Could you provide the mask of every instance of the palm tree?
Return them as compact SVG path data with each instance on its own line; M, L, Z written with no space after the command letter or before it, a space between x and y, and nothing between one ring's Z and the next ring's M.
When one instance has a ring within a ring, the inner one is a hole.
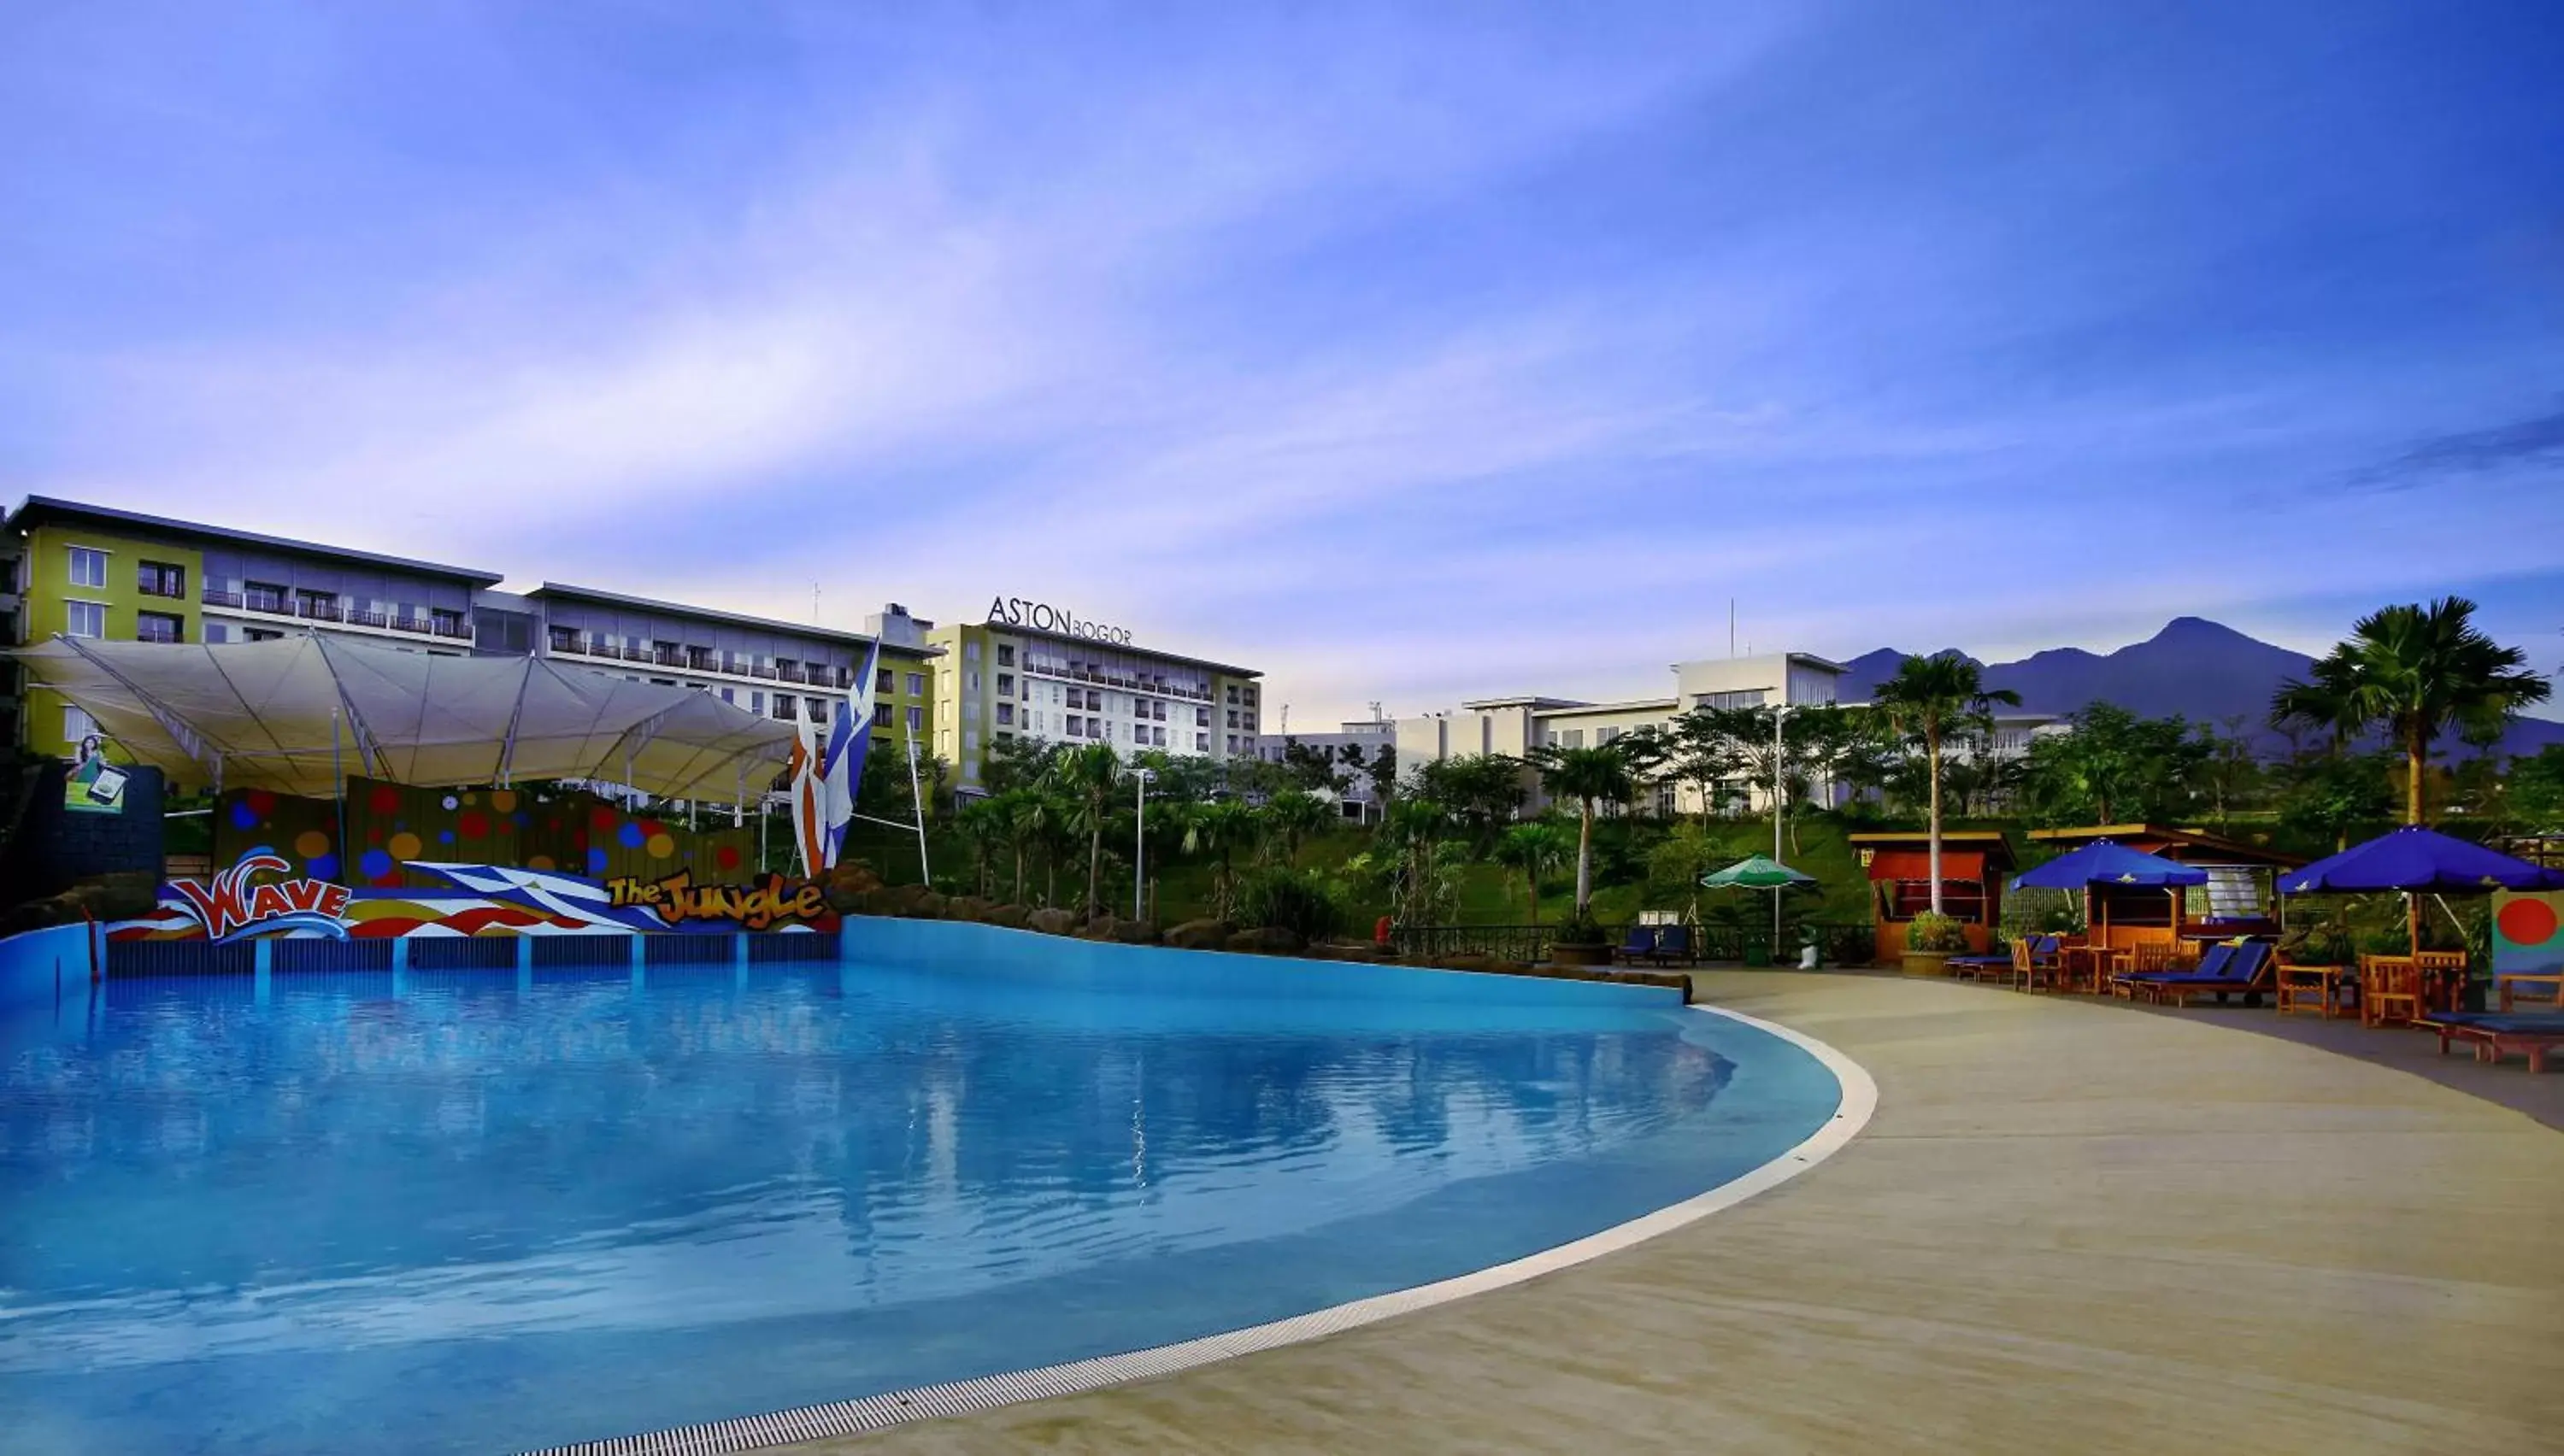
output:
M1008 807L993 796L975 799L962 808L956 816L956 823L972 850L977 869L976 893L984 898L988 894L993 854L1009 839L1011 827L1007 819Z
M1268 828L1278 840L1285 865L1294 863L1304 837L1322 828L1333 814L1329 803L1308 791L1286 790L1269 798L1262 811Z
M1567 747L1549 743L1533 748L1527 757L1538 771L1544 791L1554 798L1576 799L1581 810L1577 865L1576 919L1590 919L1592 852L1592 833L1598 807L1602 802L1624 802L1635 793L1634 772L1629 756L1615 743L1590 747Z
M1435 859L1439 846L1456 832L1459 819L1448 807L1434 799L1411 793L1393 799L1385 815L1380 833L1396 850L1399 867L1395 875L1400 917L1410 926L1428 923L1436 897Z
M1212 909L1215 917L1223 920L1233 913L1234 887L1232 856L1238 849L1251 847L1261 826L1255 811L1236 799L1222 799L1200 804L1191 811L1182 846L1187 854L1209 854L1215 859Z
M1012 904L1025 904L1025 863L1027 850L1042 837L1044 812L1037 792L1025 787L1010 787L993 795L986 801L1003 827L1005 842L1012 855Z
M1089 918L1101 913L1100 876L1103 831L1123 772L1119 756L1109 744L1098 742L1070 748L1058 754L1045 771L1045 782L1063 795L1071 807L1069 823L1089 835L1089 874L1085 905Z
M2407 824L2427 823L2427 767L2436 738L2453 728L2470 740L2491 742L2521 710L2548 701L2552 687L2527 667L2521 650L2502 647L2472 624L2473 601L2452 596L2423 605L2389 605L2357 621L2351 636L2315 665L2311 683L2286 682L2273 699L2273 719L2331 728L2337 747L2368 728L2383 727L2406 760Z
M1542 874L1553 869L1564 857L1568 846L1564 833L1555 825L1540 820L1515 825L1507 831L1497 845L1497 855L1501 862L1518 867L1524 872L1531 923L1536 929L1539 924L1539 887Z
M1943 820L1941 754L1945 736L1991 719L1994 704L2021 705L2018 693L1984 688L1980 665L1954 651L1927 658L1905 658L1895 678L1872 689L1873 706L1884 714L1894 731L1909 738L1920 737L1925 747L1928 790L1928 873L1931 879L1930 908L1935 915L1943 913L1942 860Z

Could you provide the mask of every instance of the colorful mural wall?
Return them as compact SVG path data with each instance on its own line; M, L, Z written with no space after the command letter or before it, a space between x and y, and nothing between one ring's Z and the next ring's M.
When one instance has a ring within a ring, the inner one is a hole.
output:
M413 867L422 862L461 862L561 874L593 880L628 879L653 882L684 872L704 882L737 882L756 868L757 825L728 826L689 830L683 822L630 813L610 800L571 790L418 788L359 777L347 781L346 836L355 849L351 863L343 863L337 840L338 804L251 789L227 795L215 814L214 859L231 865L253 850L265 849L286 859L295 874L362 889L450 889L443 877Z
M2492 958L2495 975L2564 971L2564 892L2496 892L2493 897Z
M255 848L207 882L182 880L164 886L154 914L107 927L109 940L232 940L267 936L356 938L619 934L716 935L836 931L840 923L816 885L772 875L736 882L701 882L689 869L652 879L622 878L609 882L547 871L472 864L412 862L399 865L401 881L424 881L427 888L345 886L298 872L286 857Z

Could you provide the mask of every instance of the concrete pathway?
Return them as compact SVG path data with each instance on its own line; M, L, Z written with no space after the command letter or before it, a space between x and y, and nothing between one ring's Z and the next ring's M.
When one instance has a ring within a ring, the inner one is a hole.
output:
M2564 1451L2564 1135L2518 1113L2400 1072L2195 1018L1940 983L1784 972L1705 972L1704 998L1807 1030L1866 1065L1880 1084L1880 1111L1866 1133L1825 1164L1762 1197L1629 1251L1523 1285L1331 1338L1152 1381L805 1447L814 1452L1439 1451L2069 1452Z

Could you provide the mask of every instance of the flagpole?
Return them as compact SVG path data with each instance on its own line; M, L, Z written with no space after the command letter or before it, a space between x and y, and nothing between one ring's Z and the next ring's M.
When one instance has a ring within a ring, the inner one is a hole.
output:
M921 884L931 887L932 877L928 854L921 782L919 775L916 740L913 734L905 739L908 749L908 764L912 781L913 807L921 866Z

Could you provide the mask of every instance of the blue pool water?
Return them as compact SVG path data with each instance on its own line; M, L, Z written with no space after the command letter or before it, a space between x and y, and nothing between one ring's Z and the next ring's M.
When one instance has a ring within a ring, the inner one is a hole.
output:
M1178 1341L1452 1276L1574 1239L1723 1183L1799 1144L1834 1115L1840 1088L1810 1054L1763 1031L1626 988L1096 946L968 927L893 923L850 929L846 962L825 965L115 980L0 1014L0 1398L10 1452L506 1451L741 1415Z

